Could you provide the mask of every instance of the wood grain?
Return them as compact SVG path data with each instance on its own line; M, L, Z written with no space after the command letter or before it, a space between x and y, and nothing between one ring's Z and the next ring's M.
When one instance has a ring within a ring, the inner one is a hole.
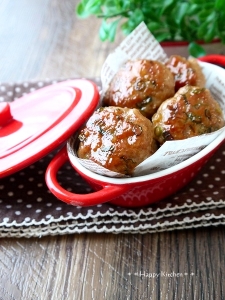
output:
M142 235L138 234L117 235L109 234L86 234L24 239L0 239L0 299L4 300L23 299L42 300L80 299L84 300L115 299L149 299L198 300L225 299L224 281L225 273L225 227L186 230ZM43 79L47 78L96 77L100 76L101 66L107 56L122 38L119 35L115 44L101 43L98 38L99 20L92 18L85 20L77 20L74 11L78 1L68 0L63 1L57 0L25 0L17 1L2 0L0 7L0 81L5 82Z
M96 77L100 76L101 66L109 52L120 42L120 34L115 44L107 43L100 43L98 35L100 20L93 18L81 20L76 17L75 8L78 1L70 0L63 1L55 0L41 0L37 1L33 0L29 1L23 0L14 5L8 0L2 0L3 4L0 7L0 56L1 54L0 67L1 71L0 78L2 82L31 80L32 79L83 77Z
M139 235L127 235L87 234L50 237L39 239L5 239L1 241L0 252L0 262L1 266L0 277L1 281L0 292L2 299L180 299L224 299L224 275L225 255L223 249L225 243L224 228L210 228L206 229L189 230L156 234Z

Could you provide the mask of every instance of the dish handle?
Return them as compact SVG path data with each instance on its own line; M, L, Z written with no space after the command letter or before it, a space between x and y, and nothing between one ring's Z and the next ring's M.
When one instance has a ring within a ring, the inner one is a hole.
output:
M64 189L59 183L57 179L57 174L59 169L69 160L66 147L65 145L56 155L52 160L49 165L46 171L45 178L46 183L50 191L59 199L68 204L76 206L90 206L99 204L110 201L110 200L121 195L129 189L129 186L118 185L102 184L102 189L98 191L86 194L78 194L70 192Z
M225 56L220 54L208 54L210 55L206 55L198 58L198 60L203 61L201 62L206 62L218 65L218 66L225 67Z

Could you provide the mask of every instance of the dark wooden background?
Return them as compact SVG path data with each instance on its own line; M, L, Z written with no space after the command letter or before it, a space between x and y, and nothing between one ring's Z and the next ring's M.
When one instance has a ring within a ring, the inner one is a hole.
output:
M98 300L103 299L169 299L174 300L225 299L225 227L205 228L140 235L142 234L95 234L91 233L39 238L5 238L0 239L0 299L5 300L51 299L53 300L70 299ZM22 0L18 1L0 0L0 82L10 82L50 78L91 77L99 77L102 64L109 53L121 39L120 35L115 44L101 43L98 38L99 20L92 18L85 20L77 20L75 13L76 0ZM152 278L153 274L161 274L157 277Z

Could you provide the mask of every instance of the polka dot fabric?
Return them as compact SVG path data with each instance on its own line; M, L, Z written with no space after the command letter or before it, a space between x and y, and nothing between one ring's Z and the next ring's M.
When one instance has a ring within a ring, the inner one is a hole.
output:
M149 207L130 209L114 206L107 203L87 208L70 206L57 199L49 191L45 183L45 171L50 161L59 149L26 168L10 176L0 179L0 237L28 237L78 233L85 232L142 233L198 227L224 225L225 221L225 143L222 146L201 171L187 186L172 196ZM20 97L35 90L51 84L55 84L57 81L44 80L36 82L26 82L14 84L0 84L0 101L19 101ZM62 186L68 190L78 193L88 193L92 191L68 163L59 171L58 178ZM100 81L96 79L98 86Z

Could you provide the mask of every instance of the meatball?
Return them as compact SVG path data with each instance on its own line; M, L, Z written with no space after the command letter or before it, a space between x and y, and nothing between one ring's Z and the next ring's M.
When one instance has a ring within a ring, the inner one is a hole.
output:
M186 85L196 86L200 87L204 87L205 85L205 78L200 66L197 61L196 59L192 58L187 59L178 55L172 55L169 59L165 64L167 66L174 76L175 80L175 91L177 91L182 87Z
M134 61L127 61L123 67L116 73L109 86L108 90L107 90L103 99L103 106L115 106L133 108L139 109L143 115L150 119L162 102L167 99L173 96L175 92L175 83L173 75L165 65L158 61L142 59Z
M156 151L154 138L152 122L142 115L137 109L133 109L116 107L101 107L91 116L86 125L81 131L78 138L80 141L77 153L79 158L88 159L93 161L109 170L126 175L132 175L133 169Z
M154 135L160 144L162 144L166 141L171 140L180 140L199 135L212 132L217 130L225 125L223 114L221 109L217 101L213 99L208 89L204 88L189 86L184 86L174 96L174 97L167 100L161 105L157 112L153 117L152 120L154 128Z

